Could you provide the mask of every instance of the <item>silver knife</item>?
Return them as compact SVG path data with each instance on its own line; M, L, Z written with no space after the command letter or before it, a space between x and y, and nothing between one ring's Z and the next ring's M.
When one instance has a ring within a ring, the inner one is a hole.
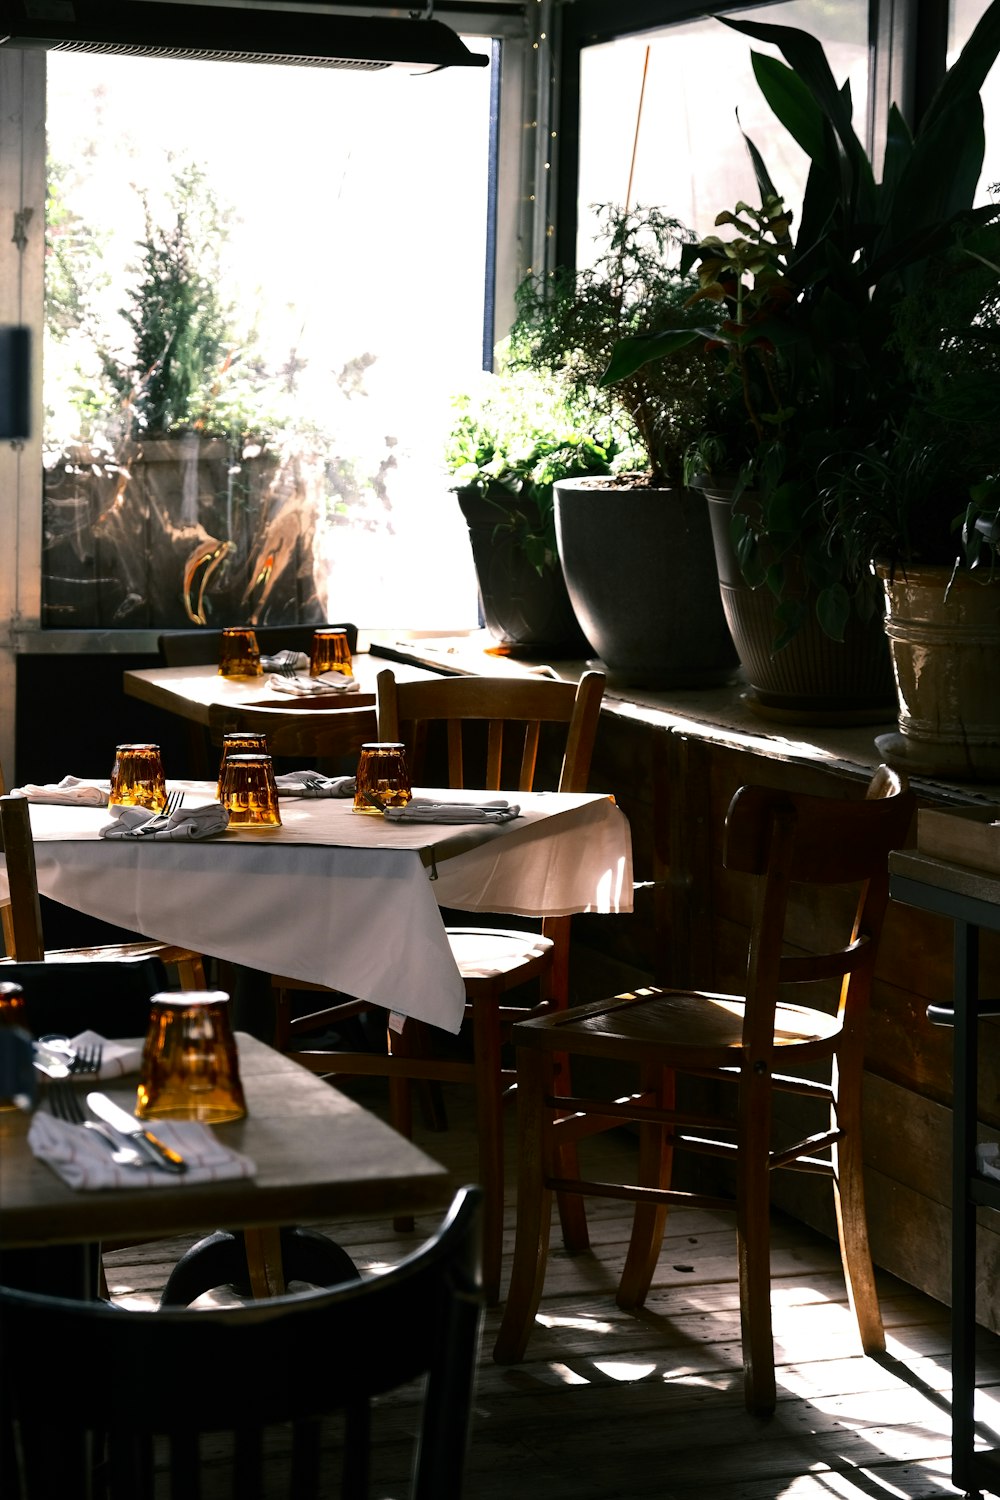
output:
M94 1092L87 1095L87 1105L96 1116L128 1139L129 1143L143 1148L150 1161L155 1165L169 1171L180 1173L187 1171L187 1164L181 1156L146 1128L142 1122L102 1094Z

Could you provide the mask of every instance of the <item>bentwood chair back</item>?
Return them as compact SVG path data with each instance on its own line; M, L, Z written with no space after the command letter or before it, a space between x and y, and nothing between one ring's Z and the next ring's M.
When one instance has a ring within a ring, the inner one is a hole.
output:
M293 1500L317 1500L337 1494L352 1500L398 1491L380 1472L378 1397L424 1377L409 1493L416 1500L458 1500L462 1493L483 1308L479 1255L479 1190L462 1188L437 1234L398 1266L364 1281L245 1306L193 1311L139 1311L0 1288L0 1491L14 1500L73 1500L99 1491L87 1483L99 1474L107 1500L138 1500L154 1494L154 1468L161 1468L171 1495L289 1496Z
M0 980L6 965L15 962L77 963L88 959L132 961L155 956L175 972L180 987L186 989L205 989L203 956L188 949L158 942L140 940L122 944L107 944L67 949L48 949L45 945L34 848L31 830L29 804L26 798L7 795L0 797L0 849L5 855L10 895L10 944L5 958L0 959Z
M805 796L748 785L735 794L726 817L724 864L753 882L754 898L744 994L648 988L520 1024L514 1028L518 1065L519 1173L515 1258L510 1291L495 1350L498 1363L517 1362L524 1354L543 1287L553 1194L631 1198L636 1202L632 1236L618 1291L618 1305L629 1310L643 1304L655 1272L669 1204L736 1210L746 1406L765 1414L776 1404L770 1299L769 1184L771 1171L788 1168L820 1173L832 1180L848 1292L866 1353L884 1350L884 1338L867 1231L862 1174L861 1107L865 1020L888 895L888 855L906 842L916 800L899 777L882 766L871 781L866 798ZM630 1122L639 1126L637 1176L627 1185L582 1180L568 1152L583 1136ZM704 1152L730 1161L736 1190L674 1191L671 1173L674 1152ZM616 1071L614 1097L583 1096L557 1085L554 1058L568 1054L594 1074L596 1060L636 1073L635 1093ZM772 1125L772 1100L781 1091L817 1101L825 1118L801 1139L778 1140ZM806 887L802 897L823 933L843 925L828 952L797 951L785 924L792 887ZM674 1083L680 1073L717 1082L711 1099L677 1096ZM817 984L826 1009L791 1002L788 990L815 1000ZM582 1235L566 1247L575 1253L588 1246Z
M466 988L467 1055L435 1047L434 1028L408 1017L387 1029L387 1052L308 1050L308 1035L366 1009L361 1001L346 1002L293 1019L289 989L277 988L277 1046L322 1075L378 1074L390 1080L390 1115L394 1127L409 1136L412 1129L411 1081L475 1085L479 1174L484 1190L484 1280L488 1301L499 1301L503 1221L503 1100L514 1081L513 1068L503 1066L502 1047L514 1018L567 1006L570 917L548 918L528 930L448 927L448 936ZM577 684L532 677L437 677L399 683L389 668L378 675L378 739L403 741L407 745L413 783L517 792L541 785L543 756L552 770L546 788L566 792L586 790L604 686L603 674L588 671ZM440 730L440 759L436 764L434 729Z

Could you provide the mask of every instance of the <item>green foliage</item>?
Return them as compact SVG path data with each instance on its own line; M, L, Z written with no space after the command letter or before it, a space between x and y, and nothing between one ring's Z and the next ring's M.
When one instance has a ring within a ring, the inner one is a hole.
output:
M704 425L711 370L704 348L688 340L672 360L644 364L612 387L601 383L616 342L625 336L656 335L666 330L691 329L702 320L687 305L697 283L680 269L680 247L694 238L690 231L657 208L601 206L599 212L603 249L591 267L577 272L560 271L549 277L529 276L517 291L518 316L511 333L511 366L544 372L563 384L586 409L636 431L643 466L656 486L682 483L684 453Z
M496 374L483 374L478 390L457 396L453 402L454 420L446 442L445 461L456 488L476 488L496 509L497 528L511 533L538 570L557 559L552 488L557 479L609 473L618 457L635 455L628 434L613 420L591 410L585 398L558 384L553 378L528 369L502 370Z
M995 361L995 334L976 330L977 311L990 303L988 263L982 249L998 210L972 207L985 151L980 88L1000 49L1000 0L993 0L912 135L894 106L880 183L853 128L849 87L837 85L818 39L795 28L719 17L724 25L779 48L785 60L753 53L754 76L775 116L811 159L800 224L794 238L781 198L754 143L745 137L762 199L759 212L742 203L716 221L739 232L728 242L713 236L686 251L682 264L697 267L701 286L696 301L725 311L721 328L708 324L689 336L709 338L717 352L714 421L698 452L713 457L717 476L737 481L734 531L747 579L770 587L779 605L780 645L804 616L802 581L824 629L839 639L851 605L863 614L872 607L870 520L864 504L844 498L863 473L869 494L894 474L907 476L897 495L879 494L879 519L889 552L905 556L919 525L946 545L956 509L968 501L970 484L996 475L996 458L977 477L970 444L960 471L965 499L942 510L930 474L946 472L961 424L944 413L958 362L966 397ZM647 361L674 355L677 337L655 337L619 344L606 379L627 380ZM945 388L934 391L930 371L940 357ZM941 292L957 292L949 312ZM926 450L913 465L913 441Z
M47 177L45 268L45 315L47 335L60 343L86 323L88 306L94 291L108 284L109 276L99 268L102 252L108 237L108 231L97 231L70 207L69 167L60 163L49 163Z

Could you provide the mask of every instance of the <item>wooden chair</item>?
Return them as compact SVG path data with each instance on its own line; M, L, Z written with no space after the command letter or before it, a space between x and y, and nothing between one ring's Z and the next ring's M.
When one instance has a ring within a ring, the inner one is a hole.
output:
M626 1310L643 1304L654 1273L669 1204L736 1209L746 1406L763 1414L775 1407L769 1252L769 1179L772 1169L789 1168L826 1174L833 1182L843 1266L864 1349L872 1354L885 1346L867 1233L862 1176L861 1107L865 1018L888 894L888 851L904 845L916 801L898 776L883 767L875 774L866 799L814 797L746 785L735 794L726 817L724 863L756 883L744 995L648 988L515 1026L518 1065L519 1177L515 1255L510 1291L494 1354L500 1364L522 1359L541 1295L547 1255L552 1192L635 1199L634 1228L616 1300ZM633 1184L591 1182L567 1171L565 1143L630 1122L639 1124L637 1177ZM822 954L791 951L784 925L791 886L808 885L844 923L843 946ZM593 1068L596 1059L637 1070L638 1092L612 1098L581 1097L555 1086L554 1056L568 1054ZM670 1186L673 1151L703 1151L731 1160L736 1192L675 1190ZM827 1115L823 1128L801 1140L776 1145L772 1139L772 1096L786 1090L821 1102ZM674 1093L678 1072L715 1080L726 1101L718 1108L685 1104ZM787 986L823 984L829 1010L810 1008L787 1000ZM815 1064L826 1064L829 1082L813 1081ZM585 1235L566 1247L573 1252L588 1248ZM835 1010L830 981L840 984Z
M173 1495L198 1496L211 1481L213 1492L250 1496L279 1491L306 1500L339 1493L346 1500L366 1500L373 1492L370 1470L379 1432L371 1424L373 1399L425 1376L412 1473L413 1500L460 1500L468 1442L483 1305L479 1258L479 1189L461 1189L439 1231L411 1256L384 1273L331 1290L278 1297L264 1304L193 1311L136 1311L0 1287L0 1339L9 1356L0 1363L0 1491L29 1500L89 1495L98 1476L110 1500L134 1500L154 1493L154 1467ZM189 1387L196 1370L207 1382L204 1398L193 1399ZM344 1413L342 1459L337 1456L338 1429L327 1419Z
M163 664L167 667L201 665L217 663L221 652L221 629L205 628L161 633L158 637L158 649ZM357 646L358 630L355 624L331 625L319 622L305 625L267 626L253 627L261 653L273 654L286 649L310 653L313 634L317 629L343 629L347 634L349 648L353 654Z
M502 1065L501 1048L513 1019L524 1016L530 1001L504 1006L510 992L536 982L538 1012L567 1006L570 917L546 918L531 931L475 927L447 929L452 949L466 985L466 1018L472 1033L472 1060L434 1055L433 1028L411 1019L388 1029L386 1053L308 1050L307 1037L365 1009L364 1001L348 1001L293 1019L288 990L278 981L276 1045L315 1072L325 1075L375 1074L389 1077L391 1123L408 1137L412 1130L411 1080L471 1083L475 1086L480 1179L484 1188L484 1282L489 1303L499 1301L503 1215L503 1097L514 1080L514 1069ZM381 740L402 740L409 746L411 778L417 784L513 791L533 789L543 738L558 739L557 768L552 778L560 792L586 790L604 683L603 674L588 672L577 685L539 678L440 677L400 684L389 669L378 677L378 733ZM444 764L431 770L434 724L442 730Z
M11 902L9 912L10 943L5 925L6 958L0 959L0 978L5 964L30 962L69 963L89 959L132 961L150 956L158 958L176 973L180 988L203 990L206 986L202 955L179 946L141 940L120 944L108 944L56 950L46 948L38 889L34 847L31 831L29 805L26 797L0 796L0 849L5 855Z
M240 730L266 733L269 751L273 758L320 761L337 761L350 758L352 771L356 764L361 745L377 737L377 721L374 707L298 708L241 706L214 704L209 707L209 734L213 745L221 748L224 734Z

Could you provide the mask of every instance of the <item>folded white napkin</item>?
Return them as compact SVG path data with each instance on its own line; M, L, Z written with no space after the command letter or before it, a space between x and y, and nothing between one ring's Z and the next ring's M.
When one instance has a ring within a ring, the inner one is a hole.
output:
M168 1146L183 1156L189 1169L185 1172L169 1174L155 1167L121 1165L115 1162L106 1141L95 1131L57 1119L44 1110L37 1110L33 1116L28 1135L28 1143L35 1156L49 1165L74 1190L91 1190L191 1185L238 1177L256 1176L256 1164L248 1158L222 1145L209 1127L197 1122L150 1122L150 1129Z
M277 692L301 696L336 693L352 693L360 691L360 684L356 678L336 672L327 672L315 678L307 677L286 677L282 675L270 675L267 680L269 686Z
M436 802L426 798L414 798L402 807L389 807L384 810L386 820L409 822L459 823L503 823L520 816L520 806L501 799L483 803Z
M92 1030L86 1030L66 1040L67 1051L74 1053L85 1047L100 1045L102 1049L100 1071L94 1076L101 1080L108 1080L139 1070L143 1050L142 1045L128 1044L107 1039ZM41 1072L58 1077L63 1075L58 1061L60 1054L56 1050L50 1051L36 1043L36 1055L35 1064Z
M138 807L114 806L109 809L113 820L99 829L102 838L141 838L151 840L177 841L208 838L225 830L229 821L229 814L220 803L214 802L190 808L182 807L169 818L150 813L148 809Z
M353 797L356 787L356 780L354 776L327 777L316 771L300 770L275 776L275 782L280 795L291 795L308 798ZM309 785L310 781L321 785Z
M70 805L103 806L107 804L110 788L110 783L87 782L72 776L65 776L60 782L52 784L27 784L23 787L11 789L10 795L24 797L34 802Z
M283 667L292 667L295 671L308 670L311 658L304 652L286 649L271 655L261 655L260 660L261 669L265 672L277 672Z

